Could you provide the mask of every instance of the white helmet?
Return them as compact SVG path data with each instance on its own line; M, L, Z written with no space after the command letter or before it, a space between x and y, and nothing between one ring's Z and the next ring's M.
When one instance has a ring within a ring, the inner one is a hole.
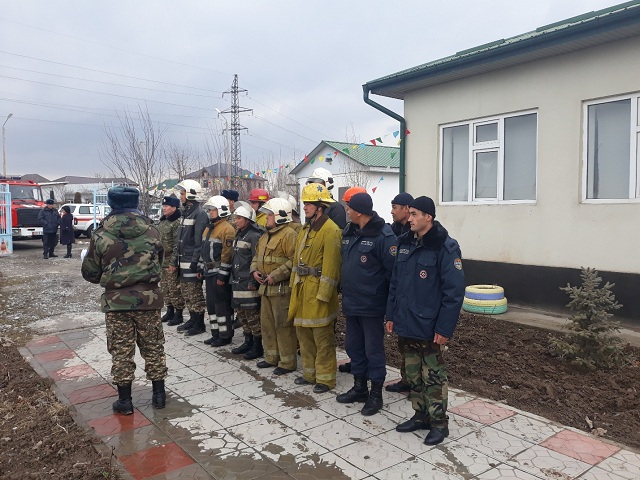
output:
M208 210L218 210L218 216L222 218L226 217L230 215L230 209L228 201L226 198L219 195L210 197L207 201L203 206L203 209Z
M196 201L201 199L202 188L198 181L188 179L184 180L175 185L174 189L182 190L186 191L186 199L189 200Z
M298 215L299 205L295 198L290 194L286 192L282 191L278 191L277 193L277 197L280 198L287 200L290 203L292 211L294 214Z
M328 190L331 190L334 186L334 181L332 175L330 171L324 168L319 167L314 170L309 178L308 177L307 183L324 183Z
M286 200L281 198L275 198L271 199L265 203L262 207L260 207L259 211L268 214L275 214L275 223L278 225L284 224L292 221L291 213L292 211L290 203Z
M252 222L256 222L256 216L255 212L251 206L247 205L241 205L235 208L234 215L242 217L247 219ZM241 203L246 203L245 201Z

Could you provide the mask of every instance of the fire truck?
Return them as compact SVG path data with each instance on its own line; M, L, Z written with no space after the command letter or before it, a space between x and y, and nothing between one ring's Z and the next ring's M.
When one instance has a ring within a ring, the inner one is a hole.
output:
M43 234L42 227L38 221L38 215L40 211L45 206L41 186L33 181L20 180L20 177L10 177L0 176L0 184L7 184L11 195L11 203L12 235L13 240L36 238L41 238ZM3 217L0 221L4 221Z

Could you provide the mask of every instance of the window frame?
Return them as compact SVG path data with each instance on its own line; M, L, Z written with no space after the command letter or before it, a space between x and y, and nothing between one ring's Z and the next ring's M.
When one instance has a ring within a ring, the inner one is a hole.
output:
M440 125L439 130L439 199L441 205L491 205L528 204L533 205L537 204L538 182L539 148L539 113L537 108L520 111L450 123ZM505 119L534 114L536 118L535 192L535 198L522 200L504 200L504 140L504 127ZM468 153L469 161L468 170L467 200L444 201L443 163L444 129L466 125L470 128ZM497 198L493 199L483 198L476 198L476 153L497 151ZM497 139L492 141L476 142L476 127L490 124L497 123Z
M590 204L611 204L640 203L640 91L639 93L600 98L595 100L583 101L582 117L582 170L581 174L582 178L582 182L581 203ZM588 144L589 140L588 135L589 129L588 122L589 118L588 111L590 106L618 102L616 101L630 100L630 115L629 119L630 139L629 174L629 198L587 198L588 184Z

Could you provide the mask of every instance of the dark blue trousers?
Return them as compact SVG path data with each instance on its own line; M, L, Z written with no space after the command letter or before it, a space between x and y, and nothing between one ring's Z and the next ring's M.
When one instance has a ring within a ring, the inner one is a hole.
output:
M384 348L384 316L347 316L345 348L351 360L351 373L355 376L365 376L373 382L383 383L386 376L386 362Z

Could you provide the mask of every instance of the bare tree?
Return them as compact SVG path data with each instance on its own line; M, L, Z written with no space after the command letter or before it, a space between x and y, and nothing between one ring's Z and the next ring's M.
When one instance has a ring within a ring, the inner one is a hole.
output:
M292 162L282 158L277 159L273 153L264 156L259 165L254 165L254 172L265 172L262 176L267 182L264 188L268 190L271 196L276 196L279 191L285 192L292 195L297 198L298 194L297 182L294 176L289 174L290 169L288 169L284 166ZM295 164L295 159L292 160Z
M168 142L163 151L163 156L169 173L179 179L185 179L186 175L200 168L201 164L200 153L191 145L187 142L186 144L179 144Z
M360 186L368 190L373 183L372 177L369 173L368 168L357 162L352 160L348 160L343 163L344 172L343 174L346 184L350 186Z
M100 153L100 160L114 177L121 177L130 179L137 183L141 192L140 199L140 209L147 215L151 205L155 200L148 194L149 190L159 183L163 179L164 171L162 160L163 138L166 129L161 129L153 124L147 108L139 107L137 120L127 109L120 113L116 111L120 124L118 129L108 125L104 127L105 138Z

